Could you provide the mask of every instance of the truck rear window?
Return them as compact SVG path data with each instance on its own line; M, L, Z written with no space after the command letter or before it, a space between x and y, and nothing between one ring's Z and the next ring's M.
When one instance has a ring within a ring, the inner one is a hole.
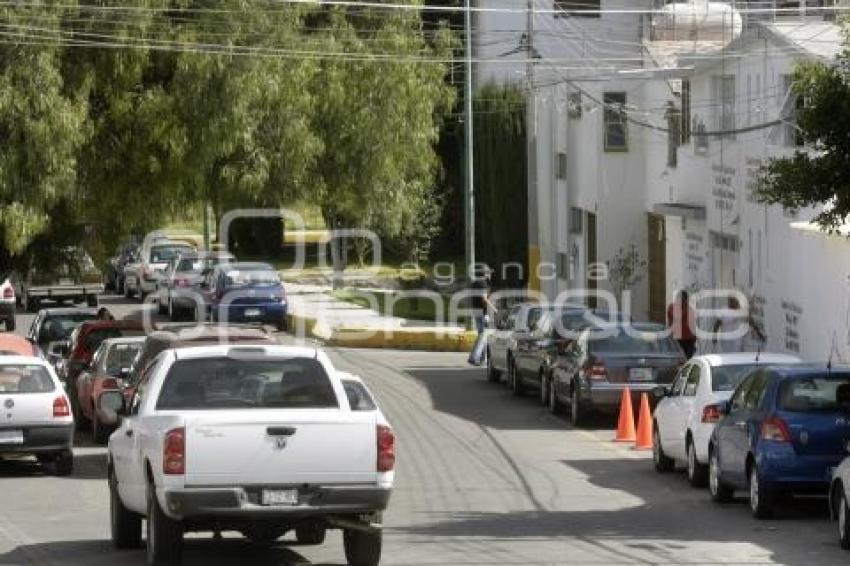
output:
M51 377L45 368L39 365L30 365L10 364L8 365L0 365L0 393L17 393L21 394L30 393L47 393L55 390L55 386Z
M313 358L267 359L238 359L222 357L179 360L173 364L166 377L157 402L157 410L188 410L296 408L338 408L338 403L333 387L322 365Z

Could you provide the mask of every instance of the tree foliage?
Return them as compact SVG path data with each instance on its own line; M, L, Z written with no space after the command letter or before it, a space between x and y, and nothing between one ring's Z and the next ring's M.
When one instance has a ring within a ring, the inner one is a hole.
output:
M792 156L771 160L762 170L756 196L764 203L781 205L793 210L823 204L814 220L825 229L833 229L845 222L850 212L850 168L846 167L850 159L850 53L845 52L841 57L838 65L810 62L799 64L794 73L793 92L806 103L798 112L797 123L808 151L796 151Z

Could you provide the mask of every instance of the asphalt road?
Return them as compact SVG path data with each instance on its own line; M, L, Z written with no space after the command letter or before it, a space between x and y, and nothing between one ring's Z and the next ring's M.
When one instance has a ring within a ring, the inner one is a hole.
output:
M464 367L465 355L390 351L335 350L330 353L340 368L363 375L374 391L398 434L397 487L385 518L384 565L707 564L845 565L850 557L838 548L833 525L828 522L823 500L794 500L782 505L778 519L760 523L752 519L744 500L721 506L711 502L706 491L690 489L682 473L659 477L653 470L649 456L611 442L612 433L601 424L596 430L574 430L562 419L550 416L532 398L515 400L503 386L487 383L481 370ZM24 462L0 462L0 564L143 565L143 552L116 552L110 547L104 448L96 447L81 433L76 450L76 470L71 478L46 477L36 465ZM254 564L258 565L345 564L340 534L331 532L325 546L305 547L283 541L272 550L258 550L231 533L216 543L209 535L188 537L183 563L190 565ZM116 315L138 314L138 306L112 304ZM24 333L32 317L19 316L19 332Z

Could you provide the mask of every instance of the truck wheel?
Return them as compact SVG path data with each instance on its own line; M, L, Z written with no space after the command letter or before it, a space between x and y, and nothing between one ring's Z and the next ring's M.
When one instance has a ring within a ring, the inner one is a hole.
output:
M153 487L149 485L147 509L147 565L178 564L182 553L183 533L183 528L181 523L166 516L160 507L155 493L150 493Z
M131 549L141 547L141 535L142 525L140 516L128 510L123 504L118 493L117 486L117 481L114 476L114 472L110 471L109 478L110 500L110 509L111 537L113 545L116 549Z
M255 545L265 547L271 547L285 532L285 530L275 526L256 526L242 533Z
M70 450L57 454L53 464L55 473L58 476L68 476L72 474L73 470L73 454Z
M37 311L39 304L37 300L27 297L25 300L25 310L29 313L33 313Z
M350 566L378 566L380 560L382 543L382 532L375 533L356 530L346 529L343 533L345 555Z
M320 524L305 524L295 528L296 539L299 544L308 545L318 545L323 544L326 534L326 528Z
M85 297L85 301L88 307L90 307L94 308L98 306L98 296L96 295L88 295Z
M14 315L5 320L5 328L7 332L15 331L16 327L16 320L14 316Z

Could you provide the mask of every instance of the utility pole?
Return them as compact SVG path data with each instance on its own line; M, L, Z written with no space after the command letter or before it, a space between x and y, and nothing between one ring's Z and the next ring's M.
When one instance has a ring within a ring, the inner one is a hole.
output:
M466 0L465 5L465 83L464 87L465 107L465 176L464 199L465 229L465 260L468 277L472 278L475 261L475 223L474 190L473 134L473 94L472 83L473 79L472 68L472 28L471 0Z
M536 168L537 164L536 153L536 103L534 58L535 58L534 35L534 0L527 0L526 60L526 77L528 84L528 95L526 101L527 168L528 222L528 287L530 291L540 291L540 283L537 270L540 260L540 255L538 221L538 204Z

